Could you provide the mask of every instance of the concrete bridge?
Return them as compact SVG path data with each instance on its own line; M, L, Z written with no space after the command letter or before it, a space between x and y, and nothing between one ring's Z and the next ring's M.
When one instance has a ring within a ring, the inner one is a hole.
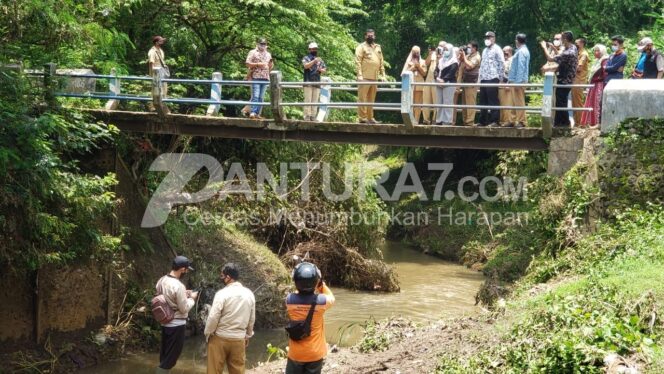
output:
M113 124L122 130L135 132L265 140L303 141L435 147L445 148L506 150L510 149L547 150L552 139L569 134L569 129L552 129L552 119L555 113L555 89L559 87L592 87L588 85L557 85L553 73L547 73L543 83L517 84L418 83L413 81L412 73L403 74L401 82L332 82L328 79L318 83L308 82L283 82L280 71L272 71L269 83L270 101L257 104L271 109L273 118L259 120L219 116L221 105L249 105L250 101L222 100L222 86L247 86L252 82L223 80L221 73L213 73L212 79L163 79L160 68L156 68L153 77L106 75L98 75L91 72L58 72L54 64L47 64L43 73L34 75L43 77L46 100L51 105L58 105L56 97L85 98L105 100L104 109L85 109L96 119ZM476 86L525 87L528 95L542 95L542 106L505 107L429 104L429 108L478 109L507 109L524 110L541 118L541 128L500 128L449 126L417 126L412 109L425 106L413 103L412 88L419 85L442 86ZM350 102L331 102L332 92L336 90L353 91L361 84L378 84L379 91L400 93L400 102L379 102L372 104L378 110L400 112L403 123L374 125L350 123L325 122L331 109L354 109L364 103ZM164 83L202 85L210 86L210 98L173 98L164 96L162 89ZM317 103L284 102L284 89L300 89L305 85L320 85L322 98ZM287 118L285 107L318 106L319 112L315 122ZM121 93L121 81L145 81L151 84L151 95L141 96ZM169 103L207 106L207 115L171 114L167 107ZM616 107L622 104L612 93L613 82L606 90L604 111L613 124L620 115ZM120 101L152 102L157 112L131 112L118 110ZM102 79L109 80L109 92L95 92L95 81ZM59 92L56 80L68 81L67 90ZM564 110L585 111L592 110L585 108L572 108Z

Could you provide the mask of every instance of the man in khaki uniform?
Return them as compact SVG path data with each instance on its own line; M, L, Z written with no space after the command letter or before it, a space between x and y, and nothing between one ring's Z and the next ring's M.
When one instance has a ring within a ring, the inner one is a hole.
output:
M435 72L437 65L438 58L434 47L430 47L428 55L425 61L425 65L427 66L427 72L425 82L430 83L435 83ZM423 104L433 104L437 102L436 86L423 86ZM426 125L430 125L436 119L436 109L427 107L422 110L424 119L423 123Z
M511 88L507 87L499 87L499 98L500 106L514 106L514 101ZM505 60L505 68L504 66L505 74L501 79L501 83L507 83L508 79L507 79L511 66L513 54L513 50L511 46L502 47ZM515 116L515 111L506 109L500 109L500 126L510 126L512 123L512 117Z
M576 76L573 84L588 84L589 60L589 55L586 49L586 38L581 38L576 40L576 44L578 49L578 62ZM585 89L581 88L571 88L572 104L572 108L580 108L584 107L584 102L583 98ZM583 112L574 110L573 115L575 126L579 126L581 123L581 119Z
M479 79L479 71L481 63L481 56L478 51L479 47L478 42L472 41L467 46L466 50L461 53L460 66L463 68L462 83L477 83ZM477 99L477 93L480 88L476 87L463 87L463 101L464 105L476 105ZM465 126L473 126L475 122L476 109L463 109L463 121Z
M357 46L355 53L357 81L373 81L384 80L385 74L383 55L381 46L375 43L375 31L370 29L365 32L365 41ZM358 102L367 103L371 103L375 102L377 89L377 85L358 85ZM358 111L359 122L362 123L376 124L377 122L374 117L373 106L359 106Z

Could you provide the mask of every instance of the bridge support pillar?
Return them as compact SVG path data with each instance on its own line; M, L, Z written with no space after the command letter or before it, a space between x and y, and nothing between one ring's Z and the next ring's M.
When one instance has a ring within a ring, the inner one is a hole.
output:
M111 75L116 77L109 80L109 95L114 96L118 96L121 92L120 81L117 77L117 73L115 68L111 68ZM119 105L119 100L112 99L107 101L104 107L106 111L107 110L116 110Z
M416 124L416 120L413 114L413 91L412 87L413 77L413 73L409 71L402 74L401 95L401 110L400 110L404 123L407 128L412 128Z
M222 88L221 83L212 83L211 86L210 99L219 102L221 99L221 93ZM212 104L208 106L206 116L218 115L220 108L220 104ZM212 80L221 82L223 77L221 72L213 72L212 76Z
M270 101L274 119L276 123L282 123L286 118L282 105L282 99L283 101L281 84L282 80L282 75L281 71L272 71L270 74Z
M555 94L554 86L556 83L556 78L553 72L545 73L543 90L542 109L541 115L542 119L542 130L543 138L548 139L552 137L553 115L553 109Z
M320 85L320 93L319 102L322 104L327 104L331 102L331 96L332 94L331 85ZM329 108L325 105L319 107L318 113L316 119L317 122L322 122L326 121L329 113ZM322 77L320 82L327 82L325 83L331 82L331 79L328 77Z
M153 67L152 93L152 103L154 107L158 114L162 117L169 113L169 110L163 102L162 100L165 95L165 83L162 82L162 67Z
M44 98L46 103L48 107L55 108L57 104L55 93L56 89L56 83L54 79L56 72L56 63L48 63L44 65L44 73L43 77L44 89Z

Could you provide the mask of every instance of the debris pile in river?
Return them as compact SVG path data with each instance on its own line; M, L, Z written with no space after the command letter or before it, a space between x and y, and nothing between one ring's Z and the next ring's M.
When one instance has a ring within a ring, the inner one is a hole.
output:
M353 248L347 248L337 244L324 243L311 241L297 245L295 249L285 254L281 259L288 265L295 265L287 263L295 256L303 257L308 254L308 259L319 267L326 282L334 286L341 286L352 289L388 292L398 292L400 289L396 273L390 266L379 260L367 259Z

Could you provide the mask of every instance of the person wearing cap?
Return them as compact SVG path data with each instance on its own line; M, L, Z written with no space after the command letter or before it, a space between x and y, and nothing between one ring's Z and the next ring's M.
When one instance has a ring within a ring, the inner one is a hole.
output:
M479 46L476 41L472 41L467 44L466 50L461 52L460 59L460 69L462 70L461 79L463 83L477 83L479 80L479 72L481 64L481 57L479 51ZM467 106L474 106L477 102L477 94L479 90L477 86L463 86L463 104ZM475 123L476 109L463 109L463 122L464 126L473 126Z
M204 331L207 343L207 374L223 374L226 365L230 374L242 374L245 370L245 360L246 356L245 349L254 333L255 313L255 298L253 292L239 283L240 273L238 266L233 263L228 263L221 269L221 278L225 287L216 293L208 315Z
M624 37L617 35L611 38L612 42L611 48L613 52L610 56L608 60L606 65L605 70L607 74L605 80L605 85L609 83L612 79L624 79L624 69L626 65L627 61L627 56L624 50Z
M640 79L661 79L664 74L664 56L655 49L652 38L644 37L638 44L637 48L641 55L633 73L631 78Z
M494 32L489 31L485 35L485 40L484 42L486 47L483 51L479 74L480 83L498 84L504 75L504 70L505 61L502 49L495 42L496 37ZM479 100L479 105L484 106L492 106L496 107L500 105L497 87L480 87ZM497 127L500 119L500 110L490 109L480 109L479 126Z
M152 40L153 44L152 48L148 52L148 72L149 76L153 76L154 68L165 68L166 66L164 62L165 60L165 56L164 51L162 47L166 42L167 39L161 36L154 36ZM165 98L167 94L167 83L163 82L162 85L162 98ZM152 103L149 104L151 112L155 110L155 109ZM165 106L166 110L169 109ZM163 69L162 72L163 75Z
M173 260L171 272L159 279L156 285L157 293L163 294L168 304L175 312L174 319L170 322L161 326L162 334L162 338L159 358L160 362L157 372L168 372L176 363L182 351L184 342L186 321L190 310L194 305L199 292L188 291L181 281L182 276L188 272L194 270L189 259L183 256L178 256Z
M324 318L326 311L332 307L335 302L335 297L322 279L321 271L313 264L309 262L302 262L295 266L292 276L297 292L289 293L286 298L286 305L288 317L291 321L306 321L309 312L313 309L310 321L310 335L297 341L289 337L287 359L286 374L320 374L327 354L327 349Z
M382 48L380 45L375 43L375 31L369 28L365 34L365 41L357 46L355 52L356 73L358 82L369 81L377 81L385 79L385 72ZM362 84L358 86L358 102L363 103L374 103L377 91L377 85L371 84ZM359 122L373 124L379 123L374 118L373 106L359 106L358 111Z
M573 84L578 85L587 84L588 80L589 66L589 55L586 49L587 42L585 38L578 38L575 42L578 52L578 58L576 76ZM572 102L572 108L580 108L584 107L584 88L572 88L571 92ZM580 126L583 112L581 111L573 111L574 124L576 126Z
M563 85L569 85L573 84L576 74L578 62L578 52L574 40L573 33L569 31L562 32L562 38L564 50L559 54L550 53L547 49L546 43L542 41L540 45L548 62L554 62L558 63L557 80L558 84ZM554 126L561 127L570 127L570 117L566 108L568 107L568 98L571 89L566 87L557 87L555 95L555 107L559 109L555 111Z
M251 107L249 116L253 119L261 118L260 115L262 107L255 104L263 102L265 93L269 82L270 72L273 67L273 60L271 54L267 51L268 45L266 38L258 38L256 48L249 52L245 62L247 67L250 71L249 76L252 83L251 89L252 93L250 102L254 103Z
M325 74L327 70L326 64L318 55L318 47L317 43L313 42L308 45L309 53L301 60L304 68L304 82L321 82L321 74ZM320 86L310 85L304 85L304 103L315 103L319 102L320 92ZM316 118L318 110L318 106L306 106L303 108L305 121L314 121Z

